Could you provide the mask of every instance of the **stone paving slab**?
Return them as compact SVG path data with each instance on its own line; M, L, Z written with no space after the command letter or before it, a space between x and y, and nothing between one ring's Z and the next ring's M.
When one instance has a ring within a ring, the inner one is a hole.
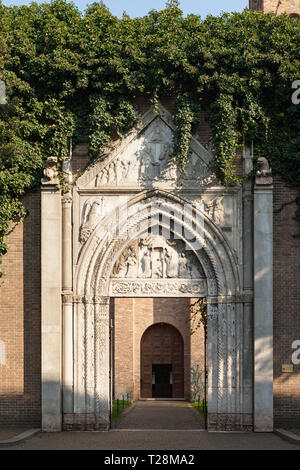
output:
M277 429L274 430L275 434L288 441L294 444L300 445L300 430L298 429L294 430L277 428Z
M20 443L25 441L34 435L40 432L40 429L36 429L32 428L18 434L14 434L13 436L9 438L4 440L0 440L0 448L6 447L9 446L13 446Z
M31 427L27 427L9 426L0 426L0 441L7 440L16 436L30 429L31 429Z
M122 429L166 429L175 430L204 429L204 424L203 419L200 413L192 407L191 403L184 401L167 401L138 401L136 402L118 416L113 422L113 428Z

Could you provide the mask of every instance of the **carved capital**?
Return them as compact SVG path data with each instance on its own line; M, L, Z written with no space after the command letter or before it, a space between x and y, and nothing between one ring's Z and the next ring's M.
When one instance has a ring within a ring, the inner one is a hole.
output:
M71 205L72 203L72 196L70 192L69 192L64 195L63 194L62 200L62 204L65 205Z
M72 304L73 300L73 293L71 292L63 292L62 295L62 300L63 304Z
M83 296L82 298L82 302L85 304L91 304L95 303L93 301L93 297L91 296Z
M110 298L106 296L95 296L94 298L94 302L95 304L99 304L105 306L107 306L109 303Z

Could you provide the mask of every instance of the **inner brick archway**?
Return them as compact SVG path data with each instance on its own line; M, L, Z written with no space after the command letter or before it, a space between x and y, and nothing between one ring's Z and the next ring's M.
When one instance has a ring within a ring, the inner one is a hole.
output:
M144 333L141 340L141 398L184 398L184 346L183 339L179 331L172 325L165 323L160 323L150 326Z

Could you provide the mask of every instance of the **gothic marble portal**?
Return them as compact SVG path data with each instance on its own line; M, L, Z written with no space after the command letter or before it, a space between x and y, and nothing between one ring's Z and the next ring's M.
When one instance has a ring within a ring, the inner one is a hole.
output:
M253 391L256 390L258 430L270 430L272 411L265 406L265 389L256 389L253 380L253 345L259 334L259 321L255 337L253 330L253 246L252 231L260 233L263 227L253 222L252 181L224 189L212 172L213 153L195 138L191 138L190 153L184 177L180 177L171 156L175 127L170 114L160 105L158 115L151 109L140 118L137 126L120 142L79 177L71 192L62 197L54 182L55 173L45 173L42 190L42 245L49 250L42 252L43 367L43 430L73 429L105 429L109 428L113 381L113 350L120 346L112 343L117 337L111 311L112 300L136 299L143 306L142 299L160 299L160 305L170 298L175 306L177 298L187 306L186 300L199 298L207 298L208 331L207 367L208 429L252 430L255 418L253 411ZM142 333L155 322L155 311L152 317L141 308L132 327L134 348L133 356L135 397L139 394L139 350ZM189 322L189 309L182 313L187 317L182 323L170 312L160 313L159 321L175 327L183 337L186 357L190 358L184 365L186 378L191 376L192 353L188 348L188 337L179 330ZM269 171L265 182L265 161L260 166L264 172L257 181L257 207L262 207L269 218L269 198L260 206L267 184L270 195L272 179ZM243 157L245 174L252 170L252 156L245 147ZM72 168L72 158L63 166L67 175ZM48 257L48 252L59 252L61 247L62 257ZM266 315L265 333L268 332L270 316ZM261 424L264 415L269 429ZM185 396L189 397L190 391L185 389Z

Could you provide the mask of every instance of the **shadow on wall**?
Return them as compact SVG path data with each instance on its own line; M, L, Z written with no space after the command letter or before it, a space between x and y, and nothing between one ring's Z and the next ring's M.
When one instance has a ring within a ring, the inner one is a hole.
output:
M40 331L41 327L40 278L41 274L40 261L40 191L29 192L22 201L30 214L25 219L23 224L15 227L9 237L8 243L10 248L4 259L4 267L8 277L4 278L2 307L5 315L2 320L1 331L3 327L5 338L5 358L2 357L0 367L3 374L0 384L0 424L11 425L20 425L41 426L41 335Z

